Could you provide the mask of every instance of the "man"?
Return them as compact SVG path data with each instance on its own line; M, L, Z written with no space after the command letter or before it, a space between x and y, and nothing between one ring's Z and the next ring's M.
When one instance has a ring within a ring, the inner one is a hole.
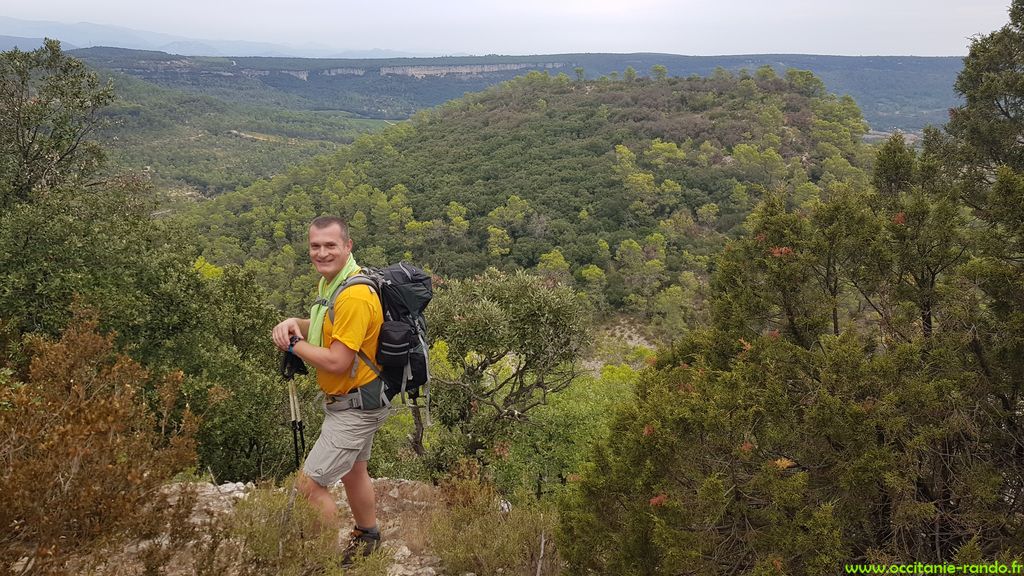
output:
M297 480L297 488L320 513L322 527L337 530L337 507L328 488L340 479L343 484L356 525L344 554L347 563L357 551L367 555L380 545L380 533L377 526L374 489L367 470L374 434L390 412L382 400L381 383L373 369L358 355L361 350L365 359L375 359L383 316L379 298L366 285L354 285L341 292L334 304L333 322L328 312L331 297L347 278L360 271L351 253L352 245L347 225L341 218L322 216L312 220L308 234L309 254L313 264L322 277L319 282L317 304L312 307L310 319L288 318L274 327L272 337L276 347L294 353L316 369L318 383L325 395L325 417L320 435L307 457Z

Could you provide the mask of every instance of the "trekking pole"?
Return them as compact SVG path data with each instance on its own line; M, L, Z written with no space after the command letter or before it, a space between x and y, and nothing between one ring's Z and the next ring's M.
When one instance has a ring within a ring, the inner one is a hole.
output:
M297 374L307 374L308 370L301 358L291 352L285 351L282 355L280 369L280 374L288 383L289 400L296 470L300 469L302 460L305 453L304 424L301 417L300 403L293 378ZM293 480L287 504L282 515L282 529L290 524L291 515L298 489L298 474ZM278 557L283 559L283 539L278 541ZM296 343L297 337L292 336L290 343L293 347Z
M301 413L294 381L288 380L291 412L291 425L293 437L293 444L295 455L295 465L297 470L300 465L300 455L304 455L305 451L304 432L304 424L301 418ZM300 449L300 441L301 443L301 452Z
M300 467L302 457L305 453L304 424L302 420L299 400L293 378L295 374L308 374L307 368L300 358L292 353L286 352L282 355L281 374L288 383L291 420L296 469Z

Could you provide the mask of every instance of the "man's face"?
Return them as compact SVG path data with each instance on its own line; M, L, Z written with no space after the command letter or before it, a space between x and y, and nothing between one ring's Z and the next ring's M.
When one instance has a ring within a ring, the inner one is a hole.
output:
M309 253L311 260L319 273L328 280L332 280L341 270L347 262L352 248L352 240L343 238L341 228L336 224L332 224L326 228L310 227L308 236L309 242Z

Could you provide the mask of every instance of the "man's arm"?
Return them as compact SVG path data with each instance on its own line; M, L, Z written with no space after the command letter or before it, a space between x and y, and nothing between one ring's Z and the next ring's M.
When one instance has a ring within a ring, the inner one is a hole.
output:
M357 352L349 348L344 344L338 341L334 341L329 348L317 347L303 340L296 343L292 349L293 353L319 370L337 374L343 374L350 370L357 355Z

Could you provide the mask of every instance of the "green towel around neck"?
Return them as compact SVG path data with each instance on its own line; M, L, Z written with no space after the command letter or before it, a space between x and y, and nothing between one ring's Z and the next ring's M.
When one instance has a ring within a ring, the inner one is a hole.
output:
M310 311L310 325L308 335L308 341L315 346L321 346L324 320L329 306L334 304L328 300L337 288L342 285L347 278L361 269L356 262L354 256L350 254L346 264L330 283L326 285L326 279L321 277L318 284L318 297Z

